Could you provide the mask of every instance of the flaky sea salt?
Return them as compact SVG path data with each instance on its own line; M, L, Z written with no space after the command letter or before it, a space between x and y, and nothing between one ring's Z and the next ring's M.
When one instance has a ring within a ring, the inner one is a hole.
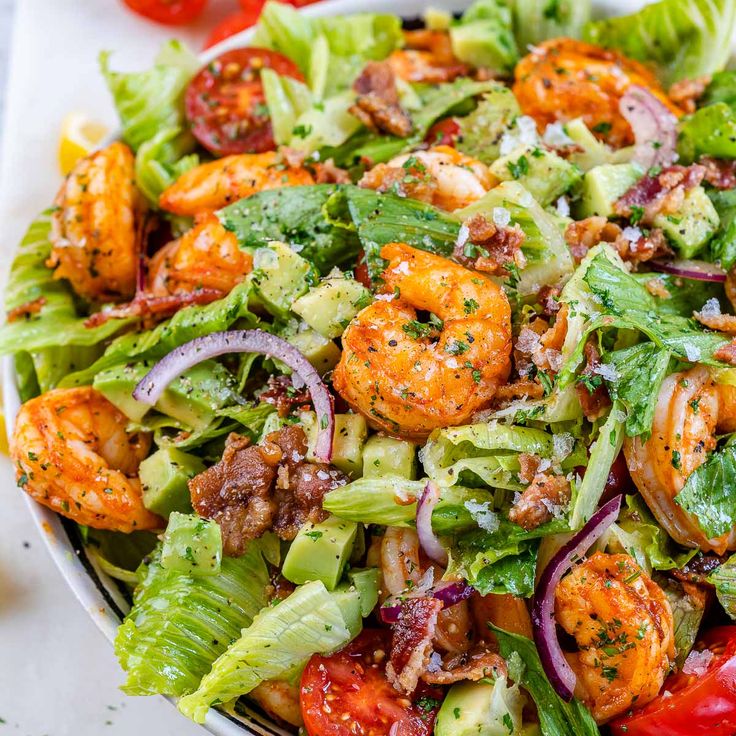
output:
M712 316L721 316L721 311L720 304L717 298L714 297L707 300L701 309L700 314L705 317Z
M508 226L511 220L511 214L509 210L503 207L494 207L492 215L493 221L496 226L500 228L504 228Z
M500 525L498 515L490 509L490 502L481 503L471 500L464 502L465 507L473 519L478 525L483 530L491 533L497 531Z
M611 382L615 382L619 377L617 372L614 367L606 364L598 364L593 368L593 372L606 380Z
M570 207L569 201L566 196L562 196L557 199L556 205L556 210L558 215L562 217L569 217L571 212Z
M631 243L636 243L642 238L643 234L641 230L637 227L628 226L623 229L622 233L623 237Z
M573 145L574 141L565 132L563 124L559 122L555 122L547 125L544 132L542 140L547 145L552 148L562 148L566 146Z
M714 655L712 651L706 649L702 651L694 650L690 652L682 668L683 673L689 675L701 676L705 674Z

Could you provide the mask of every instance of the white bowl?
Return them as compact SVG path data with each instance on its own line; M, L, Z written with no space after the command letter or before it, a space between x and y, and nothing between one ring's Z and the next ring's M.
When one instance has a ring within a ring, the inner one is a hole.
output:
M101 570L94 560L85 553L75 525L26 496L28 509L56 565L76 597L112 644L118 627L129 606L117 583ZM404 18L419 17L427 7L459 12L471 4L471 0L328 0L301 10L306 15L315 17L363 12L400 12ZM237 714L226 714L211 708L205 723L206 729L217 736L289 736L294 732L284 730L255 710ZM10 435L20 403L12 357L4 357L2 365L2 386L8 435ZM626 14L648 3L641 0L592 0L597 15ZM247 45L253 31L247 30L224 41L202 55L203 64L229 48Z

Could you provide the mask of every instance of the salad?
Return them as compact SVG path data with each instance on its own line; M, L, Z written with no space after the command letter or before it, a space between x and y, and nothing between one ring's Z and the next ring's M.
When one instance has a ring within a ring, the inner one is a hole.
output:
M128 695L173 695L182 713L201 723L212 706L237 717L257 711L284 727L313 736L730 735L736 729L736 536L736 73L725 70L736 16L736 0L662 0L633 15L595 21L582 0L477 0L460 17L429 10L421 21L380 13L308 19L287 4L268 2L249 46L225 51L203 66L182 44L170 42L147 72L120 73L106 52L99 61L122 122L120 138L78 162L20 244L8 285L0 351L13 359L21 400L10 449L21 489L59 514L131 603L114 642Z

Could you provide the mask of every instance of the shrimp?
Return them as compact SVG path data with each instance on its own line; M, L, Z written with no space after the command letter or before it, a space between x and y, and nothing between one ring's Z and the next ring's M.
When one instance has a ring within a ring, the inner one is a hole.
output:
M395 76L407 82L443 83L468 74L471 69L454 56L450 37L447 32L427 29L421 29L412 31L405 31L406 48L394 51L387 60Z
M162 519L147 510L142 501L140 480L137 476L139 464L147 455L150 448L150 434L126 431L128 419L101 394L91 387L51 390L23 404L16 419L11 445L11 457L16 468L17 482L33 499L81 525L123 532L161 528L165 525Z
M289 166L276 151L266 153L233 155L200 165L186 172L160 195L159 204L163 209L179 215L193 216L203 212L211 212L259 191L289 186L311 185L316 182L311 173L303 167Z
M524 114L532 116L543 129L549 123L582 117L587 126L600 138L617 147L628 145L634 142L633 133L628 123L619 112L619 101L629 86L638 85L647 89L659 99L679 118L683 112L669 99L651 71L641 64L617 53L583 42L565 38L558 38L543 42L516 65L513 90Z
M210 289L216 297L229 293L252 269L252 257L240 248L236 236L225 228L213 213L199 217L195 226L178 239L167 244L153 256L149 265L149 292L156 296Z
M635 703L639 708L657 696L675 656L673 616L665 594L635 562L630 556L623 554L612 555L596 552L561 581L556 590L555 613L557 621L564 630L575 638L579 651L566 656L577 677L576 695L587 706L598 723L604 723L627 710Z
M491 594L482 596L476 592L469 600L477 635L479 639L493 640L494 636L488 626L489 622L506 631L524 636L531 639L533 634L530 615L525 600L510 594Z
M656 404L651 436L645 443L640 437L625 439L624 451L630 473L637 487L660 524L680 544L722 554L727 550L736 549L736 529L716 539L708 539L700 528L697 519L674 501L693 471L706 461L708 453L716 447L715 431L730 432L736 430L736 387L715 384L709 370L701 365L687 371L672 374L663 381Z
M429 203L449 211L465 207L480 199L498 182L485 164L458 151L450 146L440 145L425 151L420 151L396 157L387 164L381 164L366 172L359 185L382 192L390 191Z
M299 686L288 682L271 680L263 682L249 693L249 697L257 702L268 714L294 726L303 726L299 696Z
M333 374L333 386L353 408L363 414L372 426L403 437L424 439L433 429L467 423L475 412L486 407L492 400L498 387L508 379L511 365L511 327L509 302L503 290L487 277L443 258L405 245L395 243L382 247L381 256L390 262L383 275L382 292L399 298L385 300L379 299L359 313L348 326L342 337L343 350L341 359ZM417 322L417 310L428 310L442 321L441 328Z
M121 301L133 295L136 283L139 223L141 219L143 204L134 184L134 158L130 148L117 141L81 160L68 175L55 200L56 208L52 215L50 236L52 250L46 265L54 270L54 278L68 280L76 293L91 301Z

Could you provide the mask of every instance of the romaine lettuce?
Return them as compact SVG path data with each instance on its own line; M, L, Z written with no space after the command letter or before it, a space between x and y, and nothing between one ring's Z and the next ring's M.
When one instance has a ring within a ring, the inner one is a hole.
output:
M279 145L286 145L292 138L297 119L312 106L313 101L311 91L300 81L287 76L282 76L270 68L264 68L261 73L261 79L270 116L275 142Z
M709 249L713 261L720 264L723 269L727 271L731 270L736 263L736 189L721 191L715 190L708 193L718 213L720 220L720 227L714 238L709 242ZM701 298L701 305L713 295L703 295L706 299Z
M677 667L681 669L696 641L705 612L706 606L710 600L709 592L705 587L694 585L684 584L670 577L655 573L654 580L663 590L669 602L672 611L674 627L674 639L676 655L675 660Z
M501 140L505 132L510 129L515 120L521 113L517 100L509 88L499 83L491 90L485 93L474 111L459 120L461 136L457 144L458 149L471 156L489 164L499 157Z
M726 612L732 619L736 619L736 555L731 557L710 574L708 581L715 586L718 599Z
M736 113L732 107L723 102L719 102L699 109L693 114L682 119L678 126L678 141L677 148L679 156L683 163L688 163L696 160L702 155L708 155L718 158L736 158Z

